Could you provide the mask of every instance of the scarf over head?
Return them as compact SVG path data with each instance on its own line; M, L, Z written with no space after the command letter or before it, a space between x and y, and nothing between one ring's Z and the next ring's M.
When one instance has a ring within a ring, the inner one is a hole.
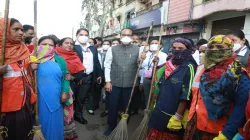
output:
M29 57L30 54L28 49L24 43L23 42L19 42L15 41L15 39L11 36L10 35L10 20L9 18L7 29L6 45L5 52L5 57L4 64L10 64L14 62L16 62L20 60L23 60ZM3 42L2 41L4 29L4 18L0 18L0 56L2 56Z
M51 47L47 45L45 46L39 46L37 50L37 59L42 63L43 63L54 58L55 54L55 48L53 47Z
M233 43L230 39L223 35L218 35L211 38L208 43L208 46L212 45L221 44L219 45L224 45L228 46L228 49L210 50L206 50L205 54L204 63L205 69L208 69L213 67L225 60L233 56L233 52L232 47L233 49Z
M56 47L56 50L57 54L64 58L67 64L68 69L70 73L77 73L81 71L86 70L86 69L83 65L78 56L76 53L77 52L69 51L65 50L60 47Z
M184 61L189 60L192 56L192 50L193 52L192 47L193 45L192 44L188 39L182 38L177 38L172 42L171 46L173 46L174 43L181 43L186 46L187 49L181 50L174 50L173 48L172 53L172 63L175 65L181 65Z

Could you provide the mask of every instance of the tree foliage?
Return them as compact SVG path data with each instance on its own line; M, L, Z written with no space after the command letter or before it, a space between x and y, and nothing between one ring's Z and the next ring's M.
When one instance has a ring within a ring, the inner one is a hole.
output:
M91 33L92 31L92 24L99 26L99 30L95 31L94 35L95 34L97 36L102 36L103 31L106 21L106 20L108 17L108 16L112 17L112 13L114 0L82 0L82 4L81 8L83 16L85 17L83 22L81 23L80 24L81 27L84 27L90 30Z

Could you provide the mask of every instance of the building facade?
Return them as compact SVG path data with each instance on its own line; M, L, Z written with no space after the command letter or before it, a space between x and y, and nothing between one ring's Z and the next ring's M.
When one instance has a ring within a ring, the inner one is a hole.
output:
M121 29L125 27L129 27L133 29L135 34L139 35L144 41L147 36L149 27L153 20L154 24L153 32L149 34L152 36L160 36L160 25L163 24L164 28L162 38L164 45L164 51L167 52L173 39L179 37L185 37L190 38L196 43L200 38L208 39L214 35L219 34L224 34L230 30L235 29L239 29L243 30L246 35L246 39L250 40L250 0L228 0L115 0L115 4L114 9L112 13L113 16L108 19L105 28L103 36L107 39L112 39L118 37Z
M192 14L192 20L198 20L202 21L204 25L204 29L202 35L203 38L208 39L212 36L218 34L223 34L227 32L229 30L235 29L239 29L243 30L246 35L246 37L249 41L250 37L250 30L249 32L250 26L250 0L236 0L238 1L232 0L194 0Z

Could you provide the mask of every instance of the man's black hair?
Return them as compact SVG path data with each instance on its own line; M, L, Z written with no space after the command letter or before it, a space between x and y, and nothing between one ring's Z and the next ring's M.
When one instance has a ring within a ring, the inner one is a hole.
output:
M93 40L94 44L97 44L96 40L92 38L88 38L91 40Z
M34 27L30 25L23 25L23 31L26 32L29 30L34 30Z
M152 41L155 40L159 41L159 37L152 37L150 40L149 44L151 44ZM161 39L160 45L163 45L163 41Z
M94 40L97 40L103 42L103 39L100 37L95 37Z
M120 33L121 33L125 30L127 29L131 31L133 36L133 30L130 28L123 28Z
M119 38L116 38L111 41L113 42L114 41L118 41L120 45L121 43Z
M196 43L196 47L197 45L198 47L208 43L209 42L205 39L201 39Z
M76 36L82 31L86 31L88 34L89 36L89 31L88 30L84 28L81 28L77 30L76 35Z
M111 41L109 40L103 40L102 44L102 46L104 42L109 42L110 46L111 45Z

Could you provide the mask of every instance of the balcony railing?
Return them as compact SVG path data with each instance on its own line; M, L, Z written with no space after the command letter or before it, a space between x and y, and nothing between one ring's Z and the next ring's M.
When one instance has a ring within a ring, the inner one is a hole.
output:
M136 0L126 0L126 4L128 4Z
M143 10L136 12L136 16L139 16L153 10L160 8L162 5L162 3L158 3L158 4L153 5Z

